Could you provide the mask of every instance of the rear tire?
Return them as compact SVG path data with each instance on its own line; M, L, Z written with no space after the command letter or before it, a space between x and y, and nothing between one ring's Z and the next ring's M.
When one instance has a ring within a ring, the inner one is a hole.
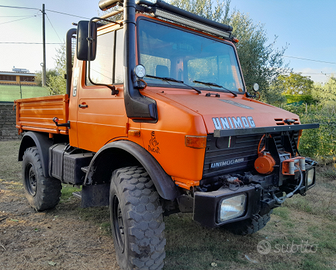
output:
M24 152L22 164L22 169L23 185L25 189L26 197L30 205L37 211L42 211L48 209L54 208L58 203L60 199L62 186L59 180L53 178L43 177L42 165L39 153L36 147L30 147Z
M145 170L141 167L128 167L115 170L112 176L110 190L110 208L111 228L117 257L117 261L121 269L127 270L134 269L147 269L154 270L163 268L165 253L164 249L166 242L164 235L164 230L165 226L163 221L162 208L160 204L159 196L150 178Z
M264 228L270 219L270 217L272 211L262 216L260 215L255 215L251 218L241 221L233 223L228 224L223 226L223 229L227 230L237 235L249 235L254 233Z

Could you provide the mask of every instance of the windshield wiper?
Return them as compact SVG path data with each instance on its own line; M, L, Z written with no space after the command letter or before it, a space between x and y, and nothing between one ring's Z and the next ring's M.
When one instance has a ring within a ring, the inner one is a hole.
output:
M194 90L199 94L203 93L201 91L201 90L195 88L187 84L180 80L177 80L173 78L166 77L162 77L150 75L146 75L146 77L158 79L162 80L167 81L175 82L183 84L189 87Z
M192 82L202 84L210 86L218 87L223 89L231 93L236 97L237 97L237 94L230 90L222 86L215 83L208 82L204 82L196 80L195 80Z

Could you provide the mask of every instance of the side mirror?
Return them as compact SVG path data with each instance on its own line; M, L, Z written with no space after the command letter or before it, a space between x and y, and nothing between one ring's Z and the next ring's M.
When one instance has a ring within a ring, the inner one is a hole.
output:
M97 23L90 21L79 21L77 28L77 56L78 60L89 61L95 60L96 55L97 41ZM89 24L90 26L90 32L89 29Z

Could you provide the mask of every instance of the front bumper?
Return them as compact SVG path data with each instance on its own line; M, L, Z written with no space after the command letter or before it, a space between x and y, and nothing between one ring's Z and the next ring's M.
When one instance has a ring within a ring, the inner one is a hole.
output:
M195 192L194 196L194 220L200 223L205 226L210 227L217 227L227 223L234 221L238 221L246 219L260 212L260 201L262 189L260 185L254 185L252 186L247 186L240 188L237 190L224 189L220 189L216 191L210 192ZM225 199L245 194L246 196L245 210L241 216L233 219L222 222L220 220L220 208L221 202Z
M193 216L194 220L207 227L218 227L222 225L247 219L257 214L263 215L268 213L272 209L281 205L272 195L271 190L277 189L276 193L279 197L283 190L268 186L269 182L265 176L265 180L258 183L253 183L237 188L221 188L215 191L209 192L194 192ZM221 212L222 201L237 196L246 197L244 206L244 210L240 212L240 215L230 219L221 219L221 214L223 215L223 211ZM306 191L315 185L315 166L308 166L305 172L303 172L303 179L301 187L295 192L304 195ZM288 187L287 193L296 187ZM314 171L311 173L307 173L310 171Z

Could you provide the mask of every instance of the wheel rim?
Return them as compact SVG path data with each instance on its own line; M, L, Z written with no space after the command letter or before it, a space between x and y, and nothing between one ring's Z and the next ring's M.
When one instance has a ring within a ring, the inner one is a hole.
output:
M124 224L121 209L117 196L114 196L113 201L113 226L114 234L117 241L117 244L122 253L124 252L125 244L125 237Z
M34 196L36 195L37 187L37 183L35 171L33 165L30 163L28 163L25 172L25 183L28 191L30 195Z

